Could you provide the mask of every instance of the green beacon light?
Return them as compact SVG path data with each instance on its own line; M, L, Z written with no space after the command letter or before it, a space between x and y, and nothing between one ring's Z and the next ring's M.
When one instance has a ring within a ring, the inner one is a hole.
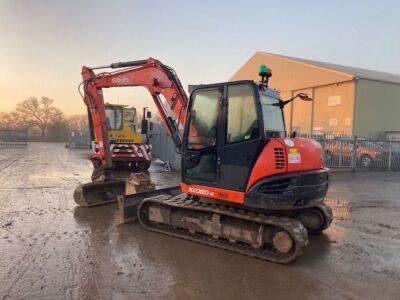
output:
M259 76L261 76L261 84L267 86L268 88L268 80L272 75L272 70L270 69L265 65L260 65L259 68Z
M259 68L259 76L265 76L265 78L268 72L268 69L266 65L260 65Z

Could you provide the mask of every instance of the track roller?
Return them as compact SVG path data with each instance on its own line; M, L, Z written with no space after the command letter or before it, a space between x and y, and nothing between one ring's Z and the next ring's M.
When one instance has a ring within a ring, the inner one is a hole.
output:
M313 234L317 234L327 229L330 225L333 219L333 215L332 210L327 204L322 203L317 206L311 208L303 209L296 213L296 218L305 226L309 233Z

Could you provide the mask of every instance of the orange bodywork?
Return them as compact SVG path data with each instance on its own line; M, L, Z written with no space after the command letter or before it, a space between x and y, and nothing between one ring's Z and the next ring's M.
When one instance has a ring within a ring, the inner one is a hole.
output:
M192 185L181 182L181 188L182 192L195 196L205 197L238 204L243 204L245 199L245 193L258 181L275 175L315 170L323 169L322 148L320 144L314 140L310 139L296 138L272 138L264 147L251 171L245 192L236 191L220 188L198 185Z
M283 173L287 173L286 154L285 148L279 139L273 139L266 145L260 154L255 164L251 173L247 184L246 191L248 191L253 184L259 180L263 178Z
M247 191L259 180L275 175L287 173L316 170L323 168L322 149L321 145L314 140L301 138L276 138L269 141L262 151L254 166L248 181L246 191Z

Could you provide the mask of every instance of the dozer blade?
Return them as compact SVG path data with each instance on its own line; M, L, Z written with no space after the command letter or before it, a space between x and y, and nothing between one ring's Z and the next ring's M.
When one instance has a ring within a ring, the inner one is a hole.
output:
M118 209L117 216L119 223L124 223L137 218L137 210L141 202L146 198L164 195L171 196L175 196L181 193L180 186L175 186L173 187L165 188L156 190L127 195L119 195L117 198Z
M151 191L155 190L155 185L151 182L148 174L144 172L139 173L131 173L128 178L103 181L97 181L80 185L76 189L74 192L74 200L78 205L88 207L106 204L108 203L117 202L117 195L122 195L133 194Z
M74 200L79 206L83 206L88 207L110 203L115 202L118 195L125 193L125 180L121 179L117 180L101 182L101 181L82 184L77 187L74 192Z

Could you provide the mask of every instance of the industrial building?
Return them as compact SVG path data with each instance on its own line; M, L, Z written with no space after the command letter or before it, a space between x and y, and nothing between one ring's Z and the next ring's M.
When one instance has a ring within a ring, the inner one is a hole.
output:
M280 91L282 99L287 99L300 92L306 93L315 101L307 102L299 100L293 102L285 108L285 116L287 129L291 131L295 130L302 133L314 133L321 132L369 137L381 137L385 135L395 139L400 137L400 75L396 75L387 73L315 61L279 55L263 52L257 52L238 70L231 80L239 80L248 79L259 80L257 72L259 65L264 64L271 68L273 75L269 82L269 86Z

